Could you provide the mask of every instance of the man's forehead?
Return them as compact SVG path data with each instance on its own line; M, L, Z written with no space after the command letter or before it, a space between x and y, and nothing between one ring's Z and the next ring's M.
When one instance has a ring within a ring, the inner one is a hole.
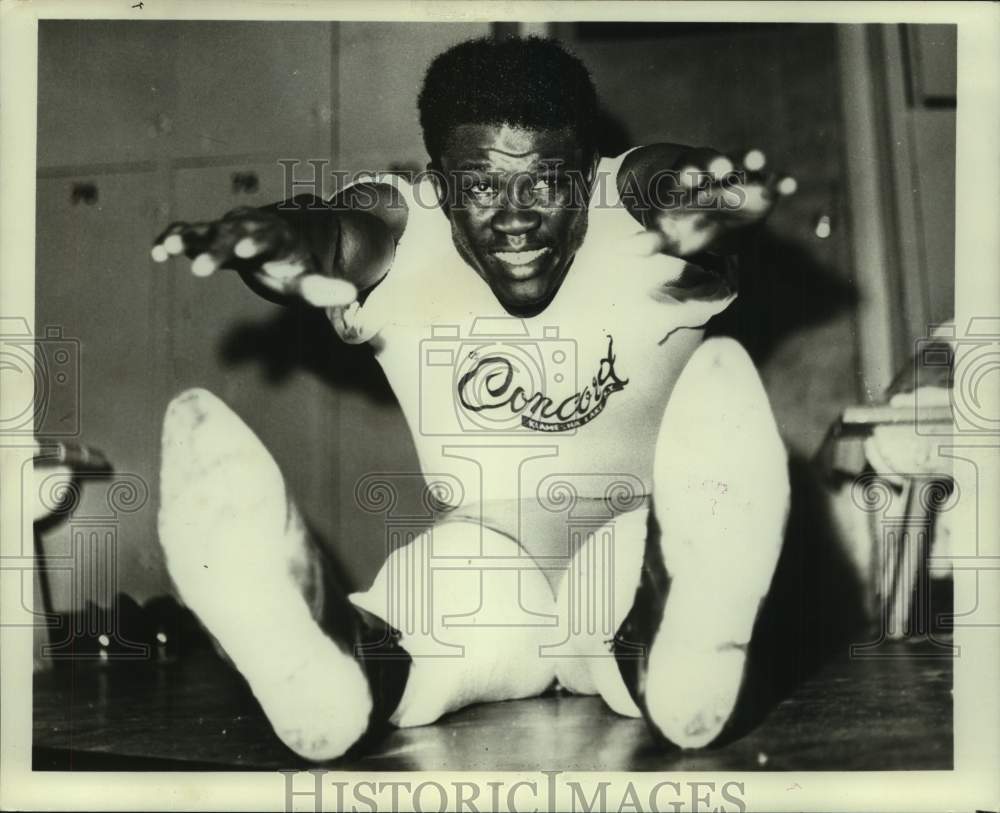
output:
M506 124L463 124L454 128L449 136L442 156L447 163L457 165L468 161L502 165L513 162L534 164L548 161L575 162L582 157L579 142L572 128L546 129L537 129Z

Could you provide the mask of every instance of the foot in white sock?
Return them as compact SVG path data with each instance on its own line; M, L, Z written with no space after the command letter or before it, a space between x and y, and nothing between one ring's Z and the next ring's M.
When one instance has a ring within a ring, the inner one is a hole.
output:
M306 594L317 588L316 561L298 511L289 499L279 468L256 436L224 403L207 391L194 389L180 394L168 407L163 425L159 533L168 569L182 599L218 641L249 684L279 738L299 755L316 760L338 757L368 730L373 701L365 673L348 646L339 646L314 621Z
M645 645L647 657L630 663L619 657L622 672L650 724L660 734L681 747L700 748L715 740L733 713L742 683L751 635L760 606L768 591L781 549L789 502L787 457L759 376L743 348L731 339L711 339L698 348L682 372L666 408L656 450L653 505L642 578L633 609L619 633L620 640Z

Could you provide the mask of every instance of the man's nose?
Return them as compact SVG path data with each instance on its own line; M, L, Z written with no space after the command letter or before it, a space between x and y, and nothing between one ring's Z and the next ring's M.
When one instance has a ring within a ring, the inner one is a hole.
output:
M541 223L541 218L538 213L530 209L512 205L508 205L494 215L492 225L494 230L508 236L524 235L538 228Z

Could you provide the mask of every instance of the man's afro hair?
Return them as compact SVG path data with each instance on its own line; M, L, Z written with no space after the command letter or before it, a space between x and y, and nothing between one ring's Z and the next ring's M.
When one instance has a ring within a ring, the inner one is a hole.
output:
M581 61L552 40L538 37L496 39L484 37L460 43L437 56L427 70L418 101L419 116L426 148L432 160L438 161L448 135L457 126L463 124L511 124L536 129L569 127L575 129L584 149L593 150L597 113L597 95L589 73Z

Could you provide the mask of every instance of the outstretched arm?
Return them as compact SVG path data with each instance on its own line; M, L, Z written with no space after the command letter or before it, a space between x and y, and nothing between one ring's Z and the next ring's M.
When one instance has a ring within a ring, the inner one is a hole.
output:
M175 255L185 255L191 262L190 270L197 276L207 276L219 269L235 270L252 290L269 300L284 304L301 300L318 307L333 307L351 304L361 292L376 285L388 272L397 242L405 227L407 210L394 189L386 184L355 184L329 202L308 195L262 208L243 207L231 211L218 220L199 223L174 222L157 238L152 250L153 259L162 262Z
M769 214L780 196L795 192L795 180L765 171L765 158L759 150L750 150L739 164L716 150L663 143L640 148L627 155L619 173L618 188L626 208L647 230L640 240L640 250L650 254L659 253L695 260L706 255L727 255L735 252L740 235L745 227L761 223Z

